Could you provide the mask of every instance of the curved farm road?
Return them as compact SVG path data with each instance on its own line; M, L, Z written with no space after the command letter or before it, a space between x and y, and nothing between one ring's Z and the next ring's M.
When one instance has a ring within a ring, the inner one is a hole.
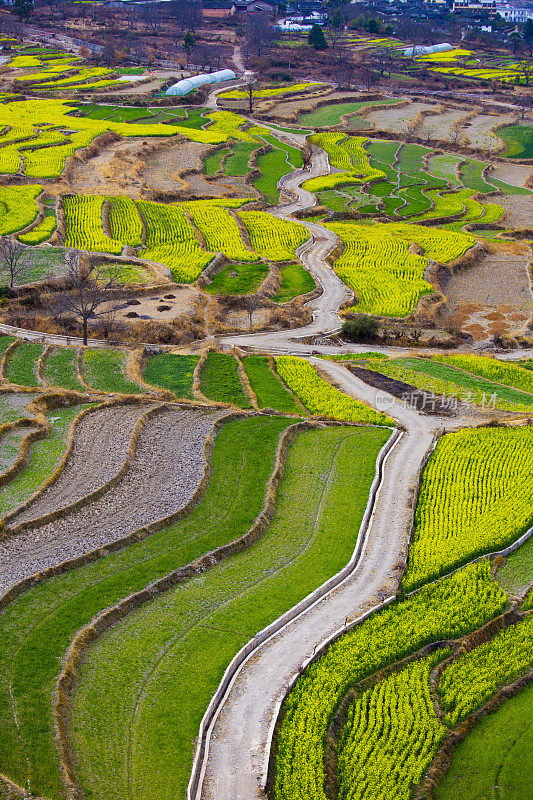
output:
M251 800L264 797L271 733L280 704L293 677L321 644L345 625L347 618L353 620L396 592L401 572L396 568L406 557L412 517L412 498L418 484L419 471L440 427L458 427L464 420L443 420L421 415L391 398L388 412L397 419L406 431L386 458L382 480L360 558L353 572L337 587L257 649L241 667L227 693L211 728L207 754L204 760L205 775L194 800ZM368 401L374 391L338 364L321 362L321 367L350 394Z
M327 262L327 257L339 243L338 237L326 228L316 223L299 220L310 232L312 238L297 250L297 254L323 291L320 297L306 305L313 313L313 321L308 325L288 331L271 332L223 337L220 341L225 344L249 346L261 349L284 350L291 349L291 341L312 336L327 335L339 331L343 324L337 312L342 305L353 298L353 293L338 277ZM316 203L315 195L300 186L308 179L328 174L331 170L327 155L321 148L312 146L310 165L305 169L300 169L286 175L279 183L282 193L292 198L286 203L269 210L272 215L289 220L294 212L312 208ZM276 135L294 146L302 146L305 140L303 135L284 133L275 130Z

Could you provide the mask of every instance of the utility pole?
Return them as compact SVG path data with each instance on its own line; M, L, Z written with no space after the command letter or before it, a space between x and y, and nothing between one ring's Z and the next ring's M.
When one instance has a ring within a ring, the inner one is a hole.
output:
M249 108L249 112L251 115L253 108L253 87L255 82L255 78L250 78L248 84L248 88Z

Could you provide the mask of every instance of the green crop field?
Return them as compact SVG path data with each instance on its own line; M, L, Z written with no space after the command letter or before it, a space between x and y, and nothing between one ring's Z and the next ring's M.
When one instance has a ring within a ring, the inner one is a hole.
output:
M305 411L301 405L297 403L294 397L284 386L269 365L267 356L248 356L242 360L252 389L257 398L259 408L271 408L284 413L304 415Z
M509 699L497 710L479 721L463 742L459 744L453 754L450 768L435 790L435 800L482 800L497 797L501 800L525 800L531 796L531 773L533 769L533 686L527 686L515 697Z
M272 298L276 303L285 303L290 301L294 298L312 291L317 287L311 274L298 263L282 265L280 268L282 281L277 292Z
M507 147L503 154L504 156L519 159L529 159L533 158L533 126L516 124L508 126L498 129L497 136L503 140Z
M7 361L4 370L4 377L11 383L25 386L34 387L38 386L36 370L36 362L42 354L44 349L42 345L26 342L21 342L8 355Z
M343 115L352 115L364 108L370 108L375 105L392 105L397 102L393 99L385 99L376 101L364 101L331 103L308 112L303 112L298 115L298 124L311 126L324 127L341 124Z
M236 360L229 354L210 352L200 370L200 390L204 396L216 401L232 404L244 408L250 408L250 402L241 383Z
M205 291L213 295L241 295L250 294L256 291L268 274L268 265L261 262L254 263L231 263L223 267L219 272L215 273L206 287Z
M48 353L44 361L43 376L47 384L77 391L84 391L83 385L79 382L76 372L76 352L74 349L62 348L56 348L50 353Z
M192 386L194 369L199 360L199 356L171 354L150 355L147 359L143 374L144 381L158 387L172 391L178 398L182 397L192 399Z
M105 350L85 350L83 356L82 371L85 382L94 389L102 392L124 394L143 394L143 389L126 377L126 354L122 352L104 349Z

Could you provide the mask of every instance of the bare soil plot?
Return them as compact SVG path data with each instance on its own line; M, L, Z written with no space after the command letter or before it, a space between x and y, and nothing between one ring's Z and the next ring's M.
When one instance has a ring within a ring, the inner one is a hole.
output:
M456 129L460 126L462 121L468 114L468 110L462 109L449 109L440 114L426 116L418 127L416 132L420 136L445 141L454 141L457 137ZM463 140L463 131L459 135L459 141Z
M437 105L420 102L413 102L408 105L400 108L387 108L371 112L365 115L365 119L372 124L375 130L380 130L395 133L406 133L416 121L418 115L423 111L433 112L437 109ZM430 120L432 121L436 120L432 113Z
M505 222L509 227L524 228L529 228L533 227L533 196L523 195L516 195L514 196L498 197L496 201L506 209L506 217Z
M488 174L492 177L515 186L524 187L528 178L533 177L533 165L523 165L508 163L495 163L493 169ZM524 196L518 196L518 198L522 200Z
M67 514L54 522L35 528L2 542L0 546L0 588L5 589L27 576L117 540L144 526L172 515L190 499L197 488L205 468L204 443L214 424L224 411L205 412L199 409L172 408L155 415L146 425L139 436L137 448L129 469L117 485L107 491L100 497L82 508Z
M497 115L479 114L467 123L465 127L461 130L462 135L472 147L482 149L493 150L497 151L503 149L503 142L494 131L494 127L504 124L511 124L515 118L513 115Z
M442 281L443 291L447 298L447 311L444 317L445 324L464 331L472 336L475 341L484 341L499 333L511 333L523 330L533 310L533 298L528 269L531 253L527 247L520 245L513 248L518 252L510 252L507 246L498 246L498 251L487 255L481 262Z
M212 146L191 142L169 144L144 158L145 166L142 176L146 191L151 195L174 194L189 197L193 195L201 197L215 197L238 196L256 198L260 196L254 188L246 183L244 178L230 177L223 177L207 181L203 174L203 158ZM185 175L181 173L194 169L194 172Z
M163 289L150 294L134 296L129 300L125 300L120 304L116 314L116 320L129 321L138 319L147 320L154 320L160 322L168 322L185 313L192 313L201 297L201 293L193 288L169 285Z
M103 148L100 153L84 163L75 163L69 175L69 183L72 187L73 191L81 194L120 195L125 195L135 198L141 197L142 180L140 175L144 171L146 151L156 147L165 147L168 141L164 139L148 144L143 139L129 139L115 142Z
M72 450L64 469L56 481L33 503L9 523L15 525L34 519L72 504L94 491L111 479L119 470L126 458L134 427L137 421L152 407L146 404L115 406L99 409L86 415L77 426Z

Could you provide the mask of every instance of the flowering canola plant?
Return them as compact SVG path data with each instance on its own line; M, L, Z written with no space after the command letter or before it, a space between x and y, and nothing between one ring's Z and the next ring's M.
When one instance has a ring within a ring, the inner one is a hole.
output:
M523 621L509 627L498 634L491 640L470 651L451 663L443 672L438 688L439 694L446 713L444 718L447 725L455 725L467 717L495 693L498 688L516 680L533 665L533 615L528 615Z
M428 657L410 664L364 692L350 707L347 722L338 748L339 800L386 800L393 797L397 800L410 800L412 787L419 782L447 732L436 716L429 690L429 678L432 669L449 654L449 649L440 649Z
M276 370L286 385L297 395L304 405L312 414L325 416L339 420L358 422L385 424L394 422L389 417L376 411L338 390L322 378L307 360L292 356L280 356L275 358Z
M276 757L274 796L276 800L325 800L324 744L331 719L349 688L364 678L418 650L430 642L456 638L476 629L504 610L507 599L505 593L490 577L490 563L486 560L465 567L447 579L425 587L413 596L391 603L369 617L351 631L335 640L320 657L305 669L285 701Z
M528 426L516 428L491 428L466 429L444 435L440 440L424 471L415 520L415 530L409 553L408 567L403 581L403 590L409 591L426 582L448 572L479 555L502 549L517 539L532 524L533 478L533 429Z

